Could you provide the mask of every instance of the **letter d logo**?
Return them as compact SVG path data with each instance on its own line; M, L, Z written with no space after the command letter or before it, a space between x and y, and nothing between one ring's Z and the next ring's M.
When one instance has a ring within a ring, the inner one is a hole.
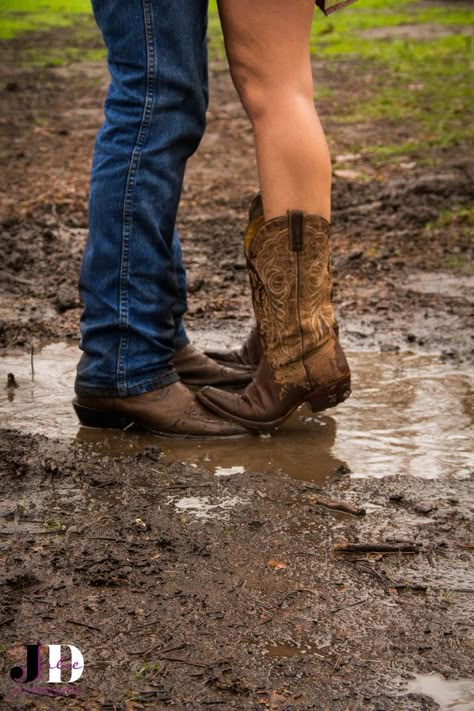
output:
M61 674L62 663L61 650L62 646L66 646L69 648L71 656L71 661L64 666L71 669L71 677L67 682L69 683L77 681L82 675L84 668L84 660L81 651L76 647L72 645L48 645L49 649L49 665L50 669L48 683L62 683Z

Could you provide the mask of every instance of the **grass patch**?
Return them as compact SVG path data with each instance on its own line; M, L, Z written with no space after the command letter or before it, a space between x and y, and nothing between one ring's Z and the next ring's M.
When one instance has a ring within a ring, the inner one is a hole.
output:
M400 145L365 146L365 152L376 157L379 164L438 146L451 146L465 142L473 136L472 121L468 120L473 104L473 95L468 76L469 57L472 59L472 37L462 34L461 30L473 23L474 13L466 8L422 6L413 0L365 0L336 14L327 27L317 20L313 25L311 44L313 53L333 63L351 61L363 73L369 66L373 79L373 88L362 99L356 94L347 97L346 110L340 114L341 119L354 124L370 121L385 121L396 126L404 122L414 136ZM400 27L403 31L403 26L411 28L407 39L394 38L367 39L366 32L377 28ZM435 36L423 29L427 24L431 28L445 28L453 34Z
M451 4L431 6L418 0L362 0L327 18L316 10L311 37L311 51L314 56L327 62L336 74L341 63L352 63L355 77L371 73L372 83L354 81L350 93L331 87L317 84L316 100L332 99L332 119L342 124L364 124L364 152L378 163L390 162L411 154L427 154L432 147L460 145L473 137L471 114L474 96L469 79L469 61L473 61L472 37L462 33L474 22L474 12L466 5ZM89 0L2 0L0 4L0 39L8 39L33 30L43 32L60 27L74 27L74 34L67 47L51 47L25 50L24 65L38 67L56 66L78 61L103 59L105 52L99 46ZM209 58L222 60L225 56L216 0L209 0ZM381 122L396 129L402 125L407 130L399 145L396 141L384 146L372 145L366 124ZM366 34L381 28L398 28L392 39L376 34L372 39ZM408 32L407 38L403 40L403 32Z
M105 48L86 49L77 47L54 47L50 49L28 49L25 53L25 58L21 65L27 67L44 68L61 66L82 61L98 61L105 58L106 54Z
M90 0L2 0L0 4L0 39L4 40L13 38L23 33L35 31L40 32L60 27L70 27L82 18L91 15Z
M427 224L426 229L430 230L449 227L454 225L469 228L474 228L474 206L459 206L453 209L440 212L436 220Z
M473 58L472 37L462 34L462 30L473 25L474 12L466 6L428 6L415 0L361 0L328 18L316 11L311 36L311 53L319 59L326 59L336 72L339 62L353 62L354 71L373 75L371 86L358 89L356 80L352 92L334 103L332 117L335 122L356 124L382 121L397 127L402 123L409 128L410 137L402 143L382 146L365 143L363 151L381 164L416 153L426 153L429 148L462 144L473 137L472 121L467 118L471 115L474 97L469 79L469 59ZM217 16L215 0L210 1L210 57L220 59L224 57L223 41ZM379 28L395 28L408 32L407 39L368 38L366 32ZM319 86L315 100L331 96L331 90ZM447 35L432 33L433 28L447 30ZM364 131L365 137L371 133Z

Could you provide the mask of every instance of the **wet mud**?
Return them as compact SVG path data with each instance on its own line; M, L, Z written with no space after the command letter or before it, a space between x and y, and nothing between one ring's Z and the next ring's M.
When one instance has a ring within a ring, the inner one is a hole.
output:
M359 78L357 66L314 66L334 94L319 105L335 156L333 239L336 309L354 372L354 394L343 406L316 417L301 408L277 434L227 443L182 443L142 434L79 429L70 406L77 349L80 307L76 284L87 228L88 169L107 79L104 65L84 62L68 67L33 69L22 66L17 57L34 38L6 44L0 74L0 101L5 119L0 137L2 175L0 289L0 707L48 709L59 704L72 708L137 711L144 708L307 709L338 711L465 709L472 707L473 630L472 434L472 274L469 270L471 238L462 217L443 222L442 215L462 212L472 198L472 166L465 150L432 149L429 158L405 164L409 167L377 166L362 156L356 168L366 178L356 181L337 158L352 153L355 127L334 121L332 107ZM251 307L242 249L247 203L256 186L250 130L222 64L212 66L212 96L206 136L187 173L179 219L189 279L189 327L198 345L235 345L251 322ZM44 676L34 685L12 683L9 669L25 662L25 644L73 644L84 654L85 668L79 683L54 686ZM405 141L404 127L379 123L373 140Z
M50 708L45 699L14 696L8 669L24 659L26 641L75 644L85 656L85 671L67 704L74 708L126 708L126 701L148 709L166 703L189 709L215 705L226 708L365 709L438 709L438 690L410 685L418 676L435 673L447 680L469 679L472 669L472 629L474 582L472 559L472 486L466 478L423 479L411 476L353 479L347 470L336 468L324 487L324 498L364 508L365 516L355 516L320 505L320 485L312 481L299 481L277 470L265 473L246 471L223 478L198 465L162 463L158 442L133 453L99 452L96 442L62 440L4 430L0 434L2 583L2 694L9 708ZM346 553L337 546L351 541L368 546L366 552ZM465 687L449 686L451 701L457 688L459 704L466 698ZM392 552L370 552L375 543L384 543ZM403 543L414 543L412 552L397 552Z

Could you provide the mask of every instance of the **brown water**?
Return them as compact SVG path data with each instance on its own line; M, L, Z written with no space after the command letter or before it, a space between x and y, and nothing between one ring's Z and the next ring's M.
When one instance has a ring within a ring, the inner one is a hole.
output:
M312 655L324 658L328 654L320 654L322 650L314 645L291 643L283 644L271 643L266 646L265 653L272 657L281 657L286 658L304 655Z
M237 476L244 471L283 471L299 479L325 482L340 465L348 465L355 477L380 477L399 474L428 478L444 476L467 477L473 466L473 418L472 379L469 374L442 363L436 356L409 353L393 354L370 352L352 352L350 358L353 374L353 394L347 402L318 416L312 415L303 405L277 433L238 440L202 442L174 440L142 433L121 432L80 428L70 404L78 351L76 346L58 343L46 346L34 359L35 376L32 382L30 354L4 356L0 358L0 418L2 426L55 437L77 439L92 442L99 452L129 454L151 444L161 446L164 461L181 461L208 469L218 476ZM9 372L14 373L19 388L5 389Z
M474 708L474 679L447 680L437 673L416 675L415 679L410 682L408 686L408 691L414 693L423 694L429 696L438 704L440 711L472 711Z

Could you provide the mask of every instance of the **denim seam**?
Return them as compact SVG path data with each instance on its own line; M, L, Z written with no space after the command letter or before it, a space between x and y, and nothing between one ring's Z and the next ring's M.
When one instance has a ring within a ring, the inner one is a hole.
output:
M155 76L155 56L153 34L153 21L150 0L142 0L146 51L146 75L145 98L143 113L136 141L131 156L125 189L123 213L122 250L121 257L119 291L119 324L121 331L117 364L117 386L119 394L124 396L127 392L126 363L128 352L128 335L127 330L129 318L129 297L128 288L129 266L129 244L133 223L133 207L134 193L140 164L141 150L145 142L152 119Z

